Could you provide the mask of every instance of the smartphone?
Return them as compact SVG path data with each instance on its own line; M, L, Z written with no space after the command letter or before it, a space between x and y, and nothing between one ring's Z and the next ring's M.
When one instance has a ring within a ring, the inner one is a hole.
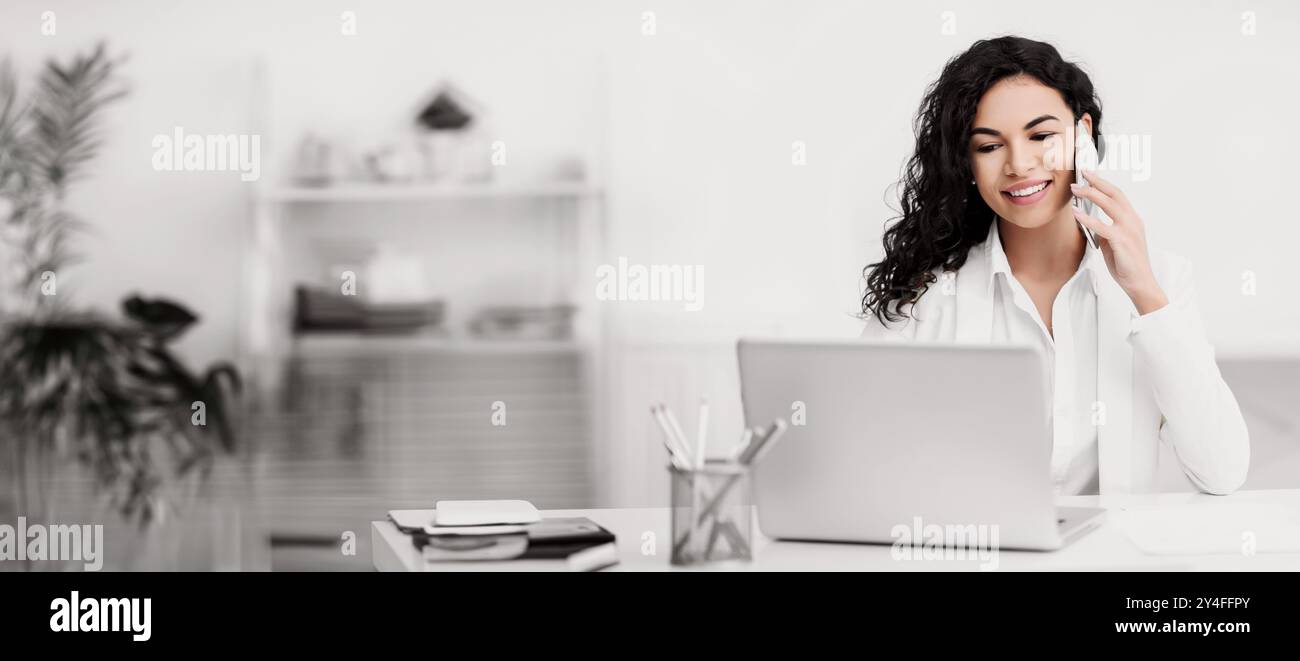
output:
M1099 164L1100 158L1094 142L1084 124L1080 121L1075 126L1075 140L1074 179L1076 184L1082 187L1088 187L1089 183L1083 176L1084 171L1095 171ZM1074 198L1074 205L1089 216L1097 217L1097 211L1093 202L1080 198ZM1097 240L1093 234L1083 223L1076 220L1079 224L1088 242L1094 248L1100 248Z

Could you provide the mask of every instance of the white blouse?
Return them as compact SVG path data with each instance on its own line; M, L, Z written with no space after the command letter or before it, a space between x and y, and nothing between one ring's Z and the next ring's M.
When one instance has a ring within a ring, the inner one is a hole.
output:
M1098 493L1097 432L1095 421L1103 413L1097 398L1097 294L1094 267L1106 268L1100 252L1086 243L1085 254L1075 273L1059 291L1052 304L1053 333L1049 333L1027 292L1013 275L1003 249L995 221L990 231L994 287L993 341L1002 344L1032 344L1044 355L1045 383L1051 384L1052 395L1047 416L1052 428L1052 478L1057 495L1093 495Z
M1088 246L1076 271L1059 292L1052 304L1053 334L1048 332L1027 292L1011 273L995 221L985 242L971 249L971 257L957 274L943 272L912 309L915 317L884 326L872 316L862 334L865 338L910 341L958 342L959 292L991 308L985 329L989 343L1030 345L1039 349L1044 357L1043 383L1050 391L1047 415L1052 428L1051 480L1058 495L1097 494L1100 490L1098 428L1107 423L1108 409L1098 391L1100 332L1098 296L1102 286L1117 289L1099 250ZM1213 493L1230 493L1243 482L1250 456L1247 432L1235 399L1214 365L1213 351L1202 335L1188 268L1176 269L1189 275L1171 279L1169 265L1186 261L1163 255L1157 273L1171 303L1144 316L1133 311L1125 340L1133 349L1135 362L1140 364L1147 396L1134 392L1133 408L1154 401L1160 410L1150 412L1158 422L1159 442L1172 444L1184 471L1199 489ZM1155 476L1143 475L1134 484L1150 485ZM1149 472L1156 461L1135 461ZM962 276L966 279L959 288L955 281ZM1147 453L1134 445L1139 457ZM969 281L976 273L980 283Z

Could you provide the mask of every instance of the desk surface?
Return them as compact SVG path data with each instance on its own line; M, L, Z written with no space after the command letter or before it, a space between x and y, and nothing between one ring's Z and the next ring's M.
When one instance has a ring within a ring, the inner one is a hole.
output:
M995 568L999 570L1284 571L1300 571L1300 553L1214 554L1192 555L1149 555L1137 548L1118 524L1106 519L1101 525L1058 552L999 551ZM981 569L982 560L975 558L956 560L895 560L888 545L795 542L774 540L755 534L754 561L717 563L705 566L705 570L809 571L956 571ZM545 510L544 517L586 516L616 534L621 563L608 570L637 571L700 570L670 566L670 508ZM1057 505L1065 507L1100 507L1108 510L1189 505L1263 504L1282 507L1290 513L1293 523L1300 514L1300 489L1239 492L1227 497L1196 493L1176 493L1115 496L1082 496L1058 498ZM381 571L422 570L426 567L408 538L387 521L372 522L372 547L375 567ZM641 553L646 532L654 533L654 556ZM439 570L438 565L429 565L428 570ZM507 570L510 563L499 563Z

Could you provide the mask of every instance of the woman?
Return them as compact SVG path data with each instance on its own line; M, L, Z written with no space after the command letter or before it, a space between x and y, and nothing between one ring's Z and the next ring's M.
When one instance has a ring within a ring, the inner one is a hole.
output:
M1091 187L1072 187L1074 128L1079 121L1101 147L1101 108L1088 76L1048 44L1013 36L977 42L950 62L927 92L915 123L916 147L901 180L901 216L883 233L885 256L866 270L867 288L861 304L868 323L863 336L883 340L1033 344L1042 350L1047 381L1053 385L1048 416L1052 423L1052 480L1058 495L1130 493L1156 491L1162 440L1174 451L1166 454L1201 491L1229 494L1245 481L1250 455L1247 429L1233 395L1222 379L1200 323L1188 261L1147 247L1142 219L1119 187L1096 175L1085 175ZM1074 208L1075 197L1092 200L1109 218L1104 222ZM1089 246L1079 223L1094 232L1101 249Z

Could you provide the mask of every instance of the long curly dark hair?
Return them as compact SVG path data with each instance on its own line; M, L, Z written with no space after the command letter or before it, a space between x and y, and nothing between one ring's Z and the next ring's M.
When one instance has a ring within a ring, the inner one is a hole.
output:
M1101 105L1088 76L1078 65L1065 61L1055 47L1047 43L1012 36L976 41L969 49L948 61L939 78L928 87L914 122L915 149L899 182L900 214L883 234L884 258L864 269L867 287L862 299L863 319L873 315L883 324L904 319L904 307L914 305L937 279L932 270L956 271L965 263L969 248L986 240L994 214L973 183L968 147L978 102L994 84L1009 77L1025 74L1060 92L1077 121L1085 113L1091 114L1094 140L1101 150Z

